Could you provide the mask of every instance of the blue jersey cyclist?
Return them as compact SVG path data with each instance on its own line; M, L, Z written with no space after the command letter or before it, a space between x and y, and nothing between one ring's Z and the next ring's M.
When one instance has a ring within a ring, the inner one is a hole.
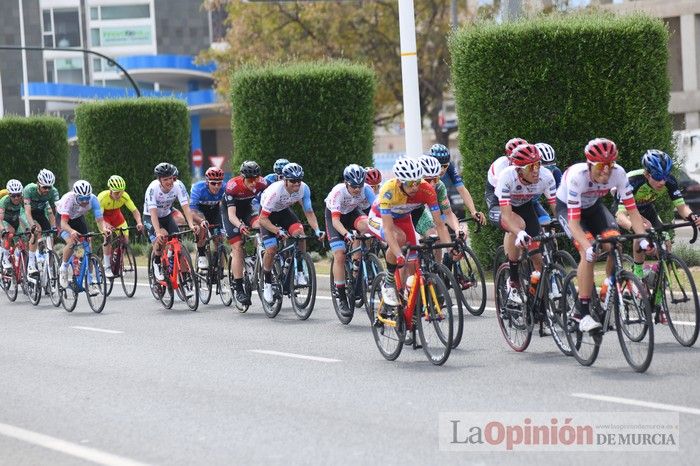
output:
M282 172L285 166L291 162L285 158L279 158L274 162L273 167L273 173L268 174L264 178L265 182L269 185L273 183L282 179Z
M205 173L205 179L194 184L191 190L190 199L190 207L194 222L201 227L197 241L198 260L197 265L198 269L205 269L209 266L205 251L205 246L207 239L207 227L210 225L217 225L221 228L220 205L223 198L225 190L223 184L224 172L220 168L214 167L210 167ZM214 239L217 244L221 240L220 235L216 235Z
M447 147L441 144L434 144L430 150L430 155L438 159L442 169L440 173L441 179L445 184L449 180L455 187L463 201L471 216L481 224L485 224L486 218L482 213L477 211L470 193L465 186L461 177L457 172L451 159L449 151Z

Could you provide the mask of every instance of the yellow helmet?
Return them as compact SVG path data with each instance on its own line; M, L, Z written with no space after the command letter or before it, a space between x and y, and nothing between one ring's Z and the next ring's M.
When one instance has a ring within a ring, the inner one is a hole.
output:
M112 191L124 191L126 186L125 180L120 176L116 175L112 175L108 180L107 184L108 188Z

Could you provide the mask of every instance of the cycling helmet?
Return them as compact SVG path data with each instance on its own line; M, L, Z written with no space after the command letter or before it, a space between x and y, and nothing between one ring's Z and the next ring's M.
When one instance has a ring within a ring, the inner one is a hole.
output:
M112 175L108 180L107 185L110 191L124 191L126 187L125 180L120 176L116 175Z
M261 169L258 163L254 161L244 161L240 168L240 174L245 178L255 178L259 177L261 173Z
M433 144L430 150L430 155L438 160L439 164L446 164L450 162L450 155L449 151L447 147L441 144Z
M14 179L10 179L6 184L6 188L9 194L21 194L23 191L23 187L22 183L18 180Z
M423 169L419 160L415 158L403 157L396 161L392 169L395 176L402 182L421 180L424 176Z
M362 186L365 182L365 178L366 174L365 169L360 166L356 164L351 164L344 169L343 176L344 181L355 187Z
M295 163L289 163L284 166L282 171L282 175L286 180L296 181L303 180L304 175L303 168L299 164Z
M179 178L179 168L178 170L177 166L173 165L174 169L174 171L173 176L177 178L178 176Z
M512 164L518 167L522 167L539 161L541 160L541 156L536 146L531 144L521 144L515 148L512 152L510 156L510 160Z
M366 176L365 181L368 185L373 186L379 185L382 181L382 177L381 173L377 168L371 167L366 167Z
M521 138L516 138L518 137L510 139L506 144L505 147L505 155L510 156L514 149L518 146L522 144L528 144L528 142Z
M273 170L277 175L281 175L283 169L286 165L290 163L289 159L281 158L275 161L273 165Z
M78 196L88 196L92 194L92 189L91 185L88 181L84 180L79 180L74 183L73 188L73 192Z
M425 155L420 158L420 162L425 176L427 178L434 178L439 176L441 169L441 164L438 158L429 155Z
M215 167L211 167L207 169L205 173L205 177L207 181L222 181L224 177L224 171L219 168Z
M55 176L51 171L46 169L41 169L37 177L37 180L40 185L45 186L53 186L55 183Z
M653 178L659 181L667 179L671 171L673 164L671 157L666 153L660 150L652 149L647 151L641 158L641 162L645 170L649 172Z
M177 168L173 165L166 162L164 162L157 165L154 170L154 176L159 178L164 177L177 176L178 172Z
M597 139L590 140L584 149L586 158L588 161L594 163L599 162L608 163L616 160L618 153L616 145L614 142L604 138L595 138Z
M541 157L542 162L547 164L555 162L556 156L555 152L552 146L546 143L538 143L534 146L539 150Z

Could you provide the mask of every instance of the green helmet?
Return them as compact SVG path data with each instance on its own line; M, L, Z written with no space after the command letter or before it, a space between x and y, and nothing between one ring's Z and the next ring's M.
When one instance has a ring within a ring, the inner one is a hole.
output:
M120 176L116 175L112 175L108 180L107 184L108 188L112 191L124 191L126 187L125 180Z

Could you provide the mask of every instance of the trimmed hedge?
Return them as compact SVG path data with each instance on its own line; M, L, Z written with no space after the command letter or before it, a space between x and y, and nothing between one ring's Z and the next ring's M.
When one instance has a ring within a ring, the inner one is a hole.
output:
M64 120L56 117L36 116L28 117L8 116L0 119L0 180L0 189L4 189L7 181L13 178L20 180L24 185L35 182L38 173L43 167L50 170L56 175L56 186L61 194L68 188L68 161L69 149L67 141L67 126Z
M502 153L505 142L516 135L532 142L548 142L555 148L559 167L563 169L584 159L583 150L588 140L597 137L606 137L616 142L620 153L619 163L629 171L640 167L640 157L649 147L670 151L672 127L668 111L670 83L666 70L668 33L662 21L641 15L619 17L608 14L579 14L568 16L554 16L501 24L478 24L460 29L450 37L452 69L460 128L459 139L465 182L470 188L480 209L486 209L482 193L486 172L493 160ZM502 233L492 227L473 237L472 244L484 263L502 241Z
M275 159L283 157L301 164L305 173L305 181L311 188L313 205L320 225L324 225L323 202L330 189L342 179L342 169L353 162L367 167L372 164L374 104L376 81L373 71L367 67L343 62L324 62L252 67L246 67L234 73L231 78L232 126L234 145L231 170L237 174L242 160L255 160L261 165L264 173L270 173Z
M190 139L190 125L187 107L182 101L171 99L156 99L141 98L125 100L112 100L82 104L76 108L76 123L80 152L79 165L81 177L91 182L95 195L106 188L107 178L116 173L126 180L128 192L141 212L146 188L153 179L153 169L159 162L171 162L179 168L181 180L189 187L191 179L189 163Z

